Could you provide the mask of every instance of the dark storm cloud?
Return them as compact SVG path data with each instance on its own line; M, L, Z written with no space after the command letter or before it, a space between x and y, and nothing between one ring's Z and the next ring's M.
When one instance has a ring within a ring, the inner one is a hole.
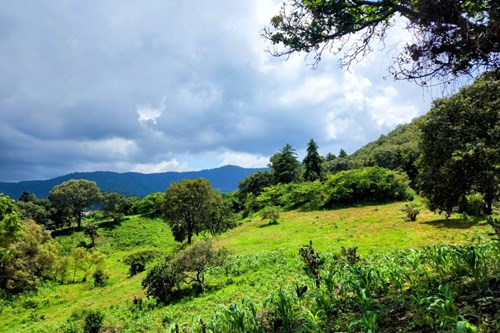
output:
M263 50L268 46L259 36L259 31L276 11L279 1L254 0L236 1L99 1L2 1L0 8L0 180L7 181L53 177L71 171L107 170L128 171L153 171L195 169L233 163L245 166L265 165L268 157L289 142L301 153L310 137L317 140L323 153L343 148L351 152L395 126L425 111L428 105L411 85L382 80L385 71L376 56L347 73L337 67L335 58L326 56L317 71L309 70L303 58L295 57L286 62L271 58Z

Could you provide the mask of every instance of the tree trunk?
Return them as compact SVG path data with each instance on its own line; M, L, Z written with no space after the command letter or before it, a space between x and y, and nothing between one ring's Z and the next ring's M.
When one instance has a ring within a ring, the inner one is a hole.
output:
M192 234L193 233L188 233L188 244L191 244Z
M82 215L83 214L79 213L77 215L77 225L79 229L81 227Z

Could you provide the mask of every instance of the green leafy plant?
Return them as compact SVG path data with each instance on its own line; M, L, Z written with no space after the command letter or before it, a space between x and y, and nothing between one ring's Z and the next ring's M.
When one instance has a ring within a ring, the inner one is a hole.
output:
M411 203L407 203L400 209L406 214L406 218L410 221L416 221L417 217L420 213L420 211L415 204Z
M95 311L91 311L85 316L84 321L84 332L87 333L98 333L102 326L105 314L98 310L93 310Z
M312 247L312 241L310 241L310 244L302 246L299 250L300 255L304 264L303 268L306 273L314 279L317 288L321 287L320 286L321 280L320 268L324 263L324 259L319 252Z

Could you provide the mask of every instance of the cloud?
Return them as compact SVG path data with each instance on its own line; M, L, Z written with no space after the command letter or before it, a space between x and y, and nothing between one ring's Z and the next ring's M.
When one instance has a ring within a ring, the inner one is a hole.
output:
M222 162L219 163L219 166L230 165L237 165L242 167L251 168L257 168L266 167L269 163L269 157L241 152L237 152L227 151L222 154Z
M189 171L190 169L186 163L181 164L176 160L174 159L170 161L162 161L158 163L153 163L147 164L139 163L132 166L131 171L143 173L158 173L170 171Z
M412 84L384 80L386 66L391 60L387 50L376 51L365 61L345 72L338 67L336 57L325 54L317 70L309 69L303 56L293 56L287 61L273 58L263 50L269 46L258 33L278 11L282 0L200 1L172 1L154 0L145 2L101 1L70 2L6 0L0 3L0 175L0 182L53 177L69 172L98 170L158 172L168 170L201 169L226 164L249 166L266 166L269 157L289 142L300 154L311 137L319 143L321 153L336 152L341 148L351 152L395 126L425 112L430 105ZM401 28L390 35L392 46L397 42Z

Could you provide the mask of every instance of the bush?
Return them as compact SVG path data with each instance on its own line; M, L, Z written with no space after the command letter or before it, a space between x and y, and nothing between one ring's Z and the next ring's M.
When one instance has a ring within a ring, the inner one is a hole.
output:
M484 211L484 205L485 205L483 197L480 193L473 193L475 194L466 195L465 199L466 201L466 205L465 212L470 215L475 216L479 216L483 215Z
M144 271L147 264L153 260L158 254L158 251L152 250L144 250L137 252L133 253L127 256L123 260L125 264L130 265L129 272L130 276L137 274Z
M280 207L278 206L269 206L264 208L261 212L261 218L262 220L269 219L269 224L272 225L278 224L280 215Z
M99 268L97 268L93 275L94 281L94 286L97 287L101 287L105 286L109 277L104 271L103 269Z
M283 207L287 210L294 209L301 207L307 210L312 210L320 208L322 201L322 183L318 180L316 181L310 182L282 184L275 185L265 188L256 200L261 208L269 206L279 206Z
M217 251L213 249L212 244L210 240L203 240L195 243L179 252L173 259L167 258L161 263L153 267L148 273L142 284L146 291L146 296L155 298L158 303L167 303L173 299L181 292L181 282L188 284L196 284L203 292L205 289L205 272L209 269L216 266L221 266L227 256L227 251L223 248Z
M143 289L146 289L145 293L147 297L151 297L156 299L157 303L162 303L166 304L174 297L174 289L178 288L181 282L182 278L176 266L171 264L168 260L164 260L163 262L151 268L146 277L142 282Z
M409 181L406 176L384 168L376 167L369 167L367 168L355 169L346 171L342 171L333 175L329 176L324 185L324 191L326 198L323 204L324 208L332 208L332 207L352 204L372 202L387 202L399 200L408 200L414 197L408 185Z
M94 310L96 311L91 311L85 316L84 323L84 332L87 333L98 333L101 327L102 327L102 323L104 318L104 314L100 311L98 310Z
M406 218L410 221L416 221L416 219L420 212L417 208L415 204L411 203L407 204L404 205L401 210L406 213Z

